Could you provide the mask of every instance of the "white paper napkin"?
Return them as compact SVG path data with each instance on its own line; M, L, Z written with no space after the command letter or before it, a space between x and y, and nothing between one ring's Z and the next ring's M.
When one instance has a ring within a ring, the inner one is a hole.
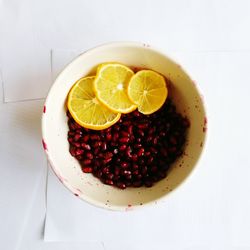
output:
M37 194L36 193L40 178L44 169L46 169L46 160L42 147L40 131L40 116L42 112L43 101L29 101L31 102L12 103L6 104L0 103L0 171L1 175L0 190L0 225L1 245L7 249L14 249L20 242L34 201Z
M204 94L208 112L208 140L205 155L192 176L176 191L163 202L154 206L140 210L125 212L113 212L97 208L82 201L69 192L56 178L53 173L49 172L47 195L47 213L45 231L45 241L102 241L111 246L118 244L130 246L141 246L136 249L148 249L152 242L157 242L159 246L169 247L178 246L182 249L203 246L203 250L212 246L245 246L250 245L250 239L248 235L250 228L250 201L248 197L250 169L248 150L250 146L249 130L250 120L248 109L250 102L249 93L250 89L249 85L250 77L248 73L250 52L189 52L171 53L188 71L202 89ZM58 51L52 54L60 57L60 65L68 63L68 51ZM58 59L53 57L54 64ZM51 67L56 69L58 64Z

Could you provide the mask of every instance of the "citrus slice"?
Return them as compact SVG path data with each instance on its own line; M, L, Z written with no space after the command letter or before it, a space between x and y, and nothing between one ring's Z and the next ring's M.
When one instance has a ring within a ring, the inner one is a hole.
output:
M97 97L101 103L111 110L115 112L124 113L128 113L136 109L138 107L132 103L128 97L127 92L127 87L129 82L131 78L134 74L131 69L123 65L116 63L104 63L98 67L97 74L96 78L94 82L94 89Z
M161 108L165 101L168 95L168 91L165 80L163 76L151 70L141 70L134 75L131 79L128 86L128 95L131 101L137 105L138 105L138 111L144 114L151 114Z
M97 130L101 130L109 127L118 121L121 115L120 113L115 113L110 110L101 104L98 99L97 99L93 90L93 84L95 77L92 76L79 79L72 88L69 93L68 98L67 104L69 111L76 122L83 127L92 129Z

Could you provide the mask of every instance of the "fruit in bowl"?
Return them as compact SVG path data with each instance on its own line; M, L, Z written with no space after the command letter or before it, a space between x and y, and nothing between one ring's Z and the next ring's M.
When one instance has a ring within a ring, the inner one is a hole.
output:
M46 101L46 111L43 115L42 127L43 131L43 140L48 158L55 173L63 183L67 187L77 196L95 205L115 210L124 210L154 202L163 197L185 180L197 162L202 151L205 139L205 113L204 106L197 88L180 66L161 53L145 45L134 43L113 43L96 48L81 55L70 64L66 68L58 77L51 89ZM92 68L98 68L94 74Z
M123 189L127 187L139 187L144 186L149 187L167 176L167 172L175 160L183 154L183 150L189 125L188 119L177 113L175 106L169 99L166 101L168 91L167 86L167 80L160 74L151 70L138 70L135 74L129 67L116 63L104 63L98 67L96 76L90 76L82 78L76 82L69 93L67 105L68 109L69 124L68 140L70 144L70 152L80 163L84 173L92 173L104 183Z

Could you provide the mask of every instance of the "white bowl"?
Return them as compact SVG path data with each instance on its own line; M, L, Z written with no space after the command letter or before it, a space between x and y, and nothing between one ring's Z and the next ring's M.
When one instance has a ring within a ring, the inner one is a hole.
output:
M175 189L184 181L194 168L200 156L204 146L206 134L206 116L203 102L197 87L180 65L176 63L167 56L147 44L126 42L124 43L111 43L94 48L83 53L70 63L59 75L51 88L45 103L42 119L42 123L43 145L49 161L55 173L61 182L71 191L77 196L86 201L97 206L114 210L127 210L136 207L141 207L147 204L152 203L168 194ZM173 99L178 111L189 118L191 125L189 132L184 155L177 160L173 165L167 177L154 185L152 188L129 188L122 190L103 184L91 174L87 174L83 173L77 160L70 155L69 150L69 144L67 140L67 134L68 130L65 104L68 92L74 83L80 78L87 75L100 63L114 61L119 62L129 66L133 66L152 69L164 75L172 81L170 89L170 95Z

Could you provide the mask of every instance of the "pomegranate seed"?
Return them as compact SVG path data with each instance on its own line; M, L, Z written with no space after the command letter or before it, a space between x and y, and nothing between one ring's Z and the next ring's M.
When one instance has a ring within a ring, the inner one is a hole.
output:
M120 172L120 171L119 167L115 167L114 174L118 176Z
M117 182L117 187L121 189L125 189L126 187L125 183L121 182Z
M80 134L76 134L74 137L74 141L77 142L81 137L81 135Z
M107 143L105 142L103 142L101 146L102 150L105 151L107 150Z
M76 155L75 158L80 161L81 160L83 159L83 156L81 155Z
M69 125L70 130L76 130L77 129L75 125L75 124L70 122Z
M82 127L77 123L75 123L76 130L77 129L81 129Z
M99 160L95 160L94 163L98 168L99 166L100 168L101 164Z
M126 180L125 183L126 187L130 187L132 184L132 182L128 180Z
M118 164L120 164L121 160L121 158L117 158L115 162Z
M135 170L136 170L140 167L136 164L133 164L132 168Z
M113 185L114 184L112 180L107 179L106 178L105 183L109 185Z
M81 143L81 147L86 150L91 150L91 149L90 145L85 143Z
M156 149L153 147L151 147L150 150L153 154L157 154L158 153L157 149Z
M145 152L144 156L145 155L147 157L151 155L151 153L152 152L149 151Z
M89 165L93 162L89 159L85 159L83 162L84 165Z
M138 175L139 174L139 170L134 170L133 173L133 175Z
M129 138L127 137L123 137L119 139L119 142L122 143L128 143L129 142Z
M119 149L121 151L127 150L125 149L128 147L124 144L120 146Z
M113 134L112 141L115 142L117 141L119 137L119 133L117 132L116 132Z
M111 127L107 128L105 131L108 133L112 132L111 131Z
M110 173L108 175L107 173L107 178L111 180L114 178L114 174Z
M156 127L152 127L151 129L150 127L148 134L150 135L154 134L156 129L154 128Z
M150 156L147 161L148 166L149 165L154 161L154 157L152 156Z
M85 152L81 149L76 149L75 151L75 155L81 155Z
M140 144L135 144L134 147L136 149L138 149L142 147L142 145Z
M76 156L76 151L74 147L70 147L70 153L72 156Z
M108 159L104 159L103 162L105 164L110 163L108 162L112 161L112 158L106 158Z
M135 176L136 181L137 180L141 180L142 179L142 175L140 174L139 174Z
M137 154L139 157L143 155L144 155L144 148L140 148L137 153Z
M98 156L98 158L103 158L104 156L104 154L103 153L99 153Z
M82 135L83 134L81 129L78 129L77 128L76 133Z
M102 170L103 175L104 174L108 174L110 171L108 167L104 167Z
M93 159L93 154L89 152L87 154L86 152L86 157L91 160Z
M138 180L140 181L135 181L131 184L135 187L141 187L142 185L142 181Z
M146 175L147 173L147 167L145 166L144 165L141 169L141 173L142 175Z
M150 169L152 173L156 173L158 169L157 166L153 165L155 166L150 167L152 168Z
M163 137L167 136L166 135L166 133L162 131L161 133L160 131L160 136Z
M126 127L131 125L131 122L130 121L126 121L122 123L124 124L123 125Z
M176 152L176 147L173 147L169 148L169 151L172 153Z
M158 141L158 138L156 136L153 140L153 145L157 145Z
M162 155L166 157L168 154L167 150L165 148L161 148L160 151Z
M140 113L136 110L135 112L134 110L134 116L136 117L140 117Z
M69 143L72 143L73 142L73 138L71 137L69 137L68 140Z
M131 135L129 133L125 131L121 131L121 135L124 137L129 137Z
M135 162L138 160L138 156L135 154L133 155L132 156L132 161Z
M129 175L128 173L126 176L125 174L125 178L128 180L131 180L132 179L132 175L131 174Z
M119 151L116 147L113 151L114 154L118 154Z
M160 180L158 176L152 176L153 183L154 182L156 182Z
M123 170L122 174L123 173L125 175L131 175L131 171L127 170Z
M96 148L101 146L102 144L102 142L100 141L96 141L93 143L93 147Z
M93 134L94 135L90 135L91 140L98 140L99 141L100 140L100 136Z
M152 141L153 140L153 136L149 135L146 139L146 143L147 141L148 143Z
M98 155L98 154L100 150L101 149L97 148L95 149L94 150L94 155Z
M82 141L86 143L86 141L87 143L89 139L89 135L84 135L82 139Z
M74 142L72 143L75 147L80 148L81 146L82 145L78 142Z
M139 129L144 129L148 128L148 124L144 124L146 123L142 124L139 124L137 125Z
M120 126L118 125L114 125L113 128L115 131L119 132L120 130Z
M84 173L92 173L93 169L90 167L83 167L82 169Z
M145 182L144 182L146 187L152 187L153 184L151 180L145 180Z
M105 155L103 157L106 159L112 158L113 157L113 153L111 152L107 152L103 154Z
M130 142L134 142L135 140L135 136L134 135L130 135Z
M141 143L141 141L142 141L140 137L139 137L136 139L137 143Z
M107 141L111 141L112 137L111 133L107 133L106 135L106 139Z
M138 130L137 133L138 133L140 137L144 137L144 131L142 130Z
M97 177L100 178L101 178L103 174L101 170L98 170L96 174Z
M114 181L118 181L120 178L120 176L119 175L115 175L113 178Z
M128 127L128 133L131 134L133 133L133 126L131 125L129 126Z
M170 142L175 145L177 144L177 141L175 137L171 136L170 138Z
M126 155L129 159L130 158L132 157L130 145L126 150Z
M141 157L138 161L138 162L141 166L145 164L145 160L142 158Z
M158 173L159 179L164 179L166 176L166 172L161 171Z
M126 168L130 165L126 162L122 162L121 165L122 168Z

